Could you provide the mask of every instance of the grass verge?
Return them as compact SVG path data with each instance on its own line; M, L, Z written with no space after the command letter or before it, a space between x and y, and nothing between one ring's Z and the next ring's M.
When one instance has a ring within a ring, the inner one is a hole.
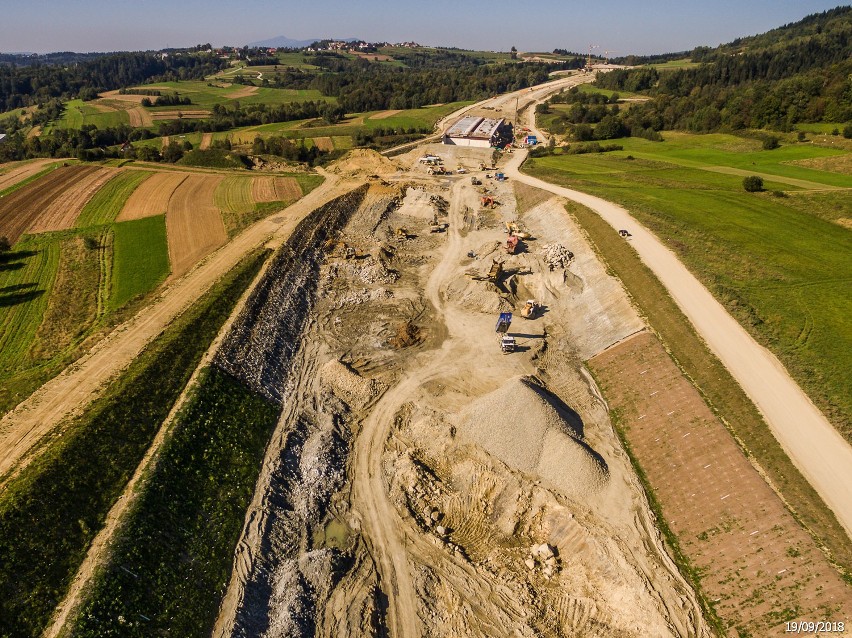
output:
M236 301L255 276L267 255L256 252L218 283L147 348L115 382L81 416L72 422L61 438L10 482L0 497L0 636L39 636L64 594L110 508L119 496L207 348L231 312ZM121 633L118 623L110 628L115 632Z
M790 461L753 404L720 361L711 353L662 285L629 245L597 214L578 204L569 201L566 208L588 235L597 253L623 284L678 365L697 387L713 411L719 415L749 458L760 466L773 487L779 492L797 520L807 529L847 578L852 568L852 547L844 530L816 492Z
M176 420L175 426L123 527L116 534L109 566L97 577L89 596L78 616L72 634L76 638L91 638L110 635L135 636L168 635L205 638L210 635L231 570L234 552L257 479L268 438L278 418L279 408L218 369L210 366L201 376L190 400Z
M152 217L117 223L114 227L114 254L109 303L110 311L119 308L136 296L148 292L164 280L170 272L165 217L161 215Z

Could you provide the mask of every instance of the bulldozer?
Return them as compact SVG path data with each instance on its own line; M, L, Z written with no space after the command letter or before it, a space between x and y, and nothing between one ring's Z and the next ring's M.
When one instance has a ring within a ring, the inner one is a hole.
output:
M540 306L537 301L531 299L526 301L525 306L521 310L521 316L526 319L533 319L538 314L540 310Z

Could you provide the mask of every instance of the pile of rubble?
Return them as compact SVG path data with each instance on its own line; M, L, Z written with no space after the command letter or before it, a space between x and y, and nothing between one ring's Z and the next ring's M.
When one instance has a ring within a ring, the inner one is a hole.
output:
M524 563L531 572L540 571L548 580L558 573L560 568L559 559L556 554L556 550L547 543L538 545L534 544L530 548L529 554Z
M545 261L551 270L558 268L566 269L575 255L564 246L558 243L552 244L546 244L543 248Z

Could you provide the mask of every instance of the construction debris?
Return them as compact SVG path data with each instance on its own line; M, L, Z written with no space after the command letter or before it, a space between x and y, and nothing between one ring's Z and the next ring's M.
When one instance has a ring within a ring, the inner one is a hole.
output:
M544 258L551 271L557 268L567 268L574 256L574 254L564 246L558 243L548 244L543 247Z

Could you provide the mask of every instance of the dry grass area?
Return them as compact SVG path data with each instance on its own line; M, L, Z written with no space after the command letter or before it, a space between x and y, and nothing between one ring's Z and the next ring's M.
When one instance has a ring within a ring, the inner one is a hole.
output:
M254 86L245 86L224 96L228 99L238 99L248 97L253 95L257 93L260 87Z
M291 177L258 177L253 180L252 185L251 198L258 203L279 201L292 202L302 197L302 190L296 179Z
M118 216L116 221L125 221L139 219L163 214L167 211L169 202L174 192L189 175L185 173L160 172L152 175L136 188L129 198Z
M210 116L210 112L205 110L171 110L167 111L156 111L150 113L152 120L157 121L177 119L203 119Z
M30 228L28 232L35 233L72 229L83 208L93 195L111 179L119 174L119 170L109 168L87 167L93 170L78 176L73 185L69 186L56 195L44 209Z
M199 261L227 241L227 234L218 208L214 202L214 192L225 177L217 175L190 175L180 184L169 201L166 216L166 221L169 249L169 255L173 277L180 277Z
M534 208L554 196L550 193L518 181L513 181L513 187L516 200L518 213L522 214Z
M374 114L369 119L377 120L381 119L385 119L401 112L401 110L395 109L387 110Z
M163 149L167 148L170 144L170 137L168 136L163 136L161 140L161 149Z
M199 147L200 150L206 150L210 148L213 140L213 133L203 133Z
M789 162L784 162L790 164L823 171L827 171L849 175L852 175L852 154L846 153L845 154L833 156L802 159Z
M63 241L60 248L60 264L43 320L37 331L30 355L34 361L51 358L65 351L83 337L97 316L100 273L99 248L87 249L81 236L75 236Z
M312 139L314 144L320 151L330 151L334 150L334 145L332 139L329 137L316 137Z
M0 236L5 236L14 244L23 233L35 228L71 228L85 200L71 216L55 205L58 200L75 203L75 198L66 198L66 193L75 193L77 185L86 183L106 170L96 166L86 166L79 165L59 168L10 194L0 200ZM46 216L43 222L41 216Z
M702 587L723 622L743 635L765 636L783 632L783 623L790 620L841 619L852 617L852 591L739 448L721 421L711 412L694 386L686 379L654 335L645 332L594 357L589 363L611 408L618 416L620 429L652 488L670 529L677 537L681 549L701 579Z

